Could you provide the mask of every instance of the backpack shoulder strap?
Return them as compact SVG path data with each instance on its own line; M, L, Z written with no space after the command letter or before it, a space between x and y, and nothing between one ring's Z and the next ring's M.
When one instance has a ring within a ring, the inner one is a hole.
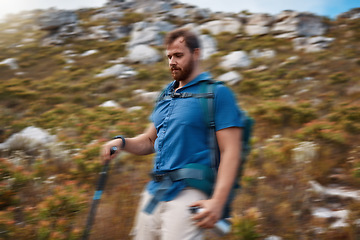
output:
M209 130L209 147L211 151L211 167L216 175L220 162L220 156L216 136L215 119L214 99L215 99L214 91L216 84L223 84L222 82L210 80L208 80L200 83L200 93L205 93L210 94L213 96L210 98L201 98L200 100L202 108L204 112L205 116L204 118Z

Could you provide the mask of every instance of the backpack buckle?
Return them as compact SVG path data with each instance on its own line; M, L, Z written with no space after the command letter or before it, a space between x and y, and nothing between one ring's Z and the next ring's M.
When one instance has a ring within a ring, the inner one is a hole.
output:
M150 173L150 175L155 182L161 182L167 174L162 174Z
M180 98L181 97L181 93L173 92L171 95L172 98Z

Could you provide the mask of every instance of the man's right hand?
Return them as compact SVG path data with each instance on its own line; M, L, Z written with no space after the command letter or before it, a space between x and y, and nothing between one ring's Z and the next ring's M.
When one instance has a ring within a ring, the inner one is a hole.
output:
M122 140L120 139L115 139L110 141L109 141L102 146L101 153L101 159L103 164L104 164L108 161L110 161L118 155L121 150L120 146L122 145ZM117 148L117 151L115 153L111 154L111 148L112 148L115 147Z

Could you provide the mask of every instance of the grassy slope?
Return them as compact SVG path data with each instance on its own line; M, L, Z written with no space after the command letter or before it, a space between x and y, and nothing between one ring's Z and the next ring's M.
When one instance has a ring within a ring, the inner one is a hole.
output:
M12 34L2 32L10 26L0 24L0 60L12 57L17 59L22 75L17 75L6 66L0 66L0 142L29 125L47 129L64 143L63 147L79 154L67 157L69 161L65 161L50 150L50 156L46 157L33 153L27 153L29 158L37 164L14 170L11 166L3 177L13 177L20 183L9 189L2 187L0 209L0 227L22 240L42 234L46 237L55 233L54 239L79 235L86 212L86 204L92 192L92 185L99 167L98 152L101 142L120 132L130 137L141 133L146 126L152 108L151 104L137 101L130 91L140 88L151 91L160 90L170 79L165 61L148 66L142 65L132 65L140 74L132 79L121 80L113 78L98 79L93 76L110 65L109 61L126 55L125 48L126 39L114 41L69 41L65 46L43 47L38 44L45 33L28 27L32 20L21 20L17 28L20 32ZM337 38L327 51L316 53L294 52L290 40L276 39L270 36L254 37L240 37L229 34L218 36L219 53L204 63L204 67L216 76L225 71L216 66L221 56L233 50L274 49L278 53L274 59L256 59L252 66L267 65L268 69L261 72L250 72L243 69L236 69L245 77L240 84L232 87L237 94L240 103L256 120L254 147L245 173L243 193L236 201L235 211L239 216L239 228L254 219L260 224L257 231L267 234L275 234L294 240L300 231L304 236L310 236L309 230L311 225L324 226L323 222L310 221L308 201L312 200L306 192L308 180L317 180L324 184L331 183L328 177L335 168L343 168L346 176L343 183L354 188L359 188L359 155L357 155L360 128L359 83L360 24L359 20L340 20L333 22L327 36ZM95 226L96 236L102 236L105 230L109 240L117 237L124 239L130 228L139 192L146 181L152 157L124 156L115 167L98 217L104 219ZM319 147L319 157L309 165L297 166L291 160L292 150L300 141L315 141ZM70 50L78 54L96 48L100 53L85 57L72 57L76 62L68 66L63 51ZM14 218L15 207L21 209L21 218L28 218L25 229L21 231L7 221ZM33 189L53 174L57 176L54 186L61 188L57 192L49 187ZM50 207L49 193L63 205L67 202L64 212L57 212ZM104 109L97 106L107 100L116 100L124 109ZM348 205L353 212L350 219L360 218L360 204L353 203ZM145 110L129 114L124 108L140 104ZM348 228L337 233L340 239L351 235L353 228ZM26 35L36 41L18 46ZM283 64L290 56L299 56L298 60ZM256 207L255 212L261 212L261 218L253 212L246 212L250 207ZM271 142L266 140L279 133L281 138ZM65 199L61 193L68 191L72 199ZM26 192L31 192L36 198L29 197ZM83 12L81 18L88 18L87 14ZM57 222L60 215L65 222ZM66 181L71 187L62 187ZM327 239L331 235L324 234L323 239ZM266 180L258 180L262 176L266 176ZM124 228L112 228L118 224ZM227 238L237 239L235 235Z

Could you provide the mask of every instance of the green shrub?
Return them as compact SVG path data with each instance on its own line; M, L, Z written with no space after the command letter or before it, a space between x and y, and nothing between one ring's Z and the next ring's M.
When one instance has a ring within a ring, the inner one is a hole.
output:
M304 127L296 131L296 136L300 139L304 141L316 141L316 140L337 144L345 144L347 139L345 133L337 128L336 124L333 122L328 121L324 120L313 120L312 122L306 123Z
M232 229L233 235L237 237L236 239L241 240L253 240L260 239L261 236L257 229L259 223L260 213L257 208L252 208L248 210L247 210L244 215L234 215L232 224L233 222Z

